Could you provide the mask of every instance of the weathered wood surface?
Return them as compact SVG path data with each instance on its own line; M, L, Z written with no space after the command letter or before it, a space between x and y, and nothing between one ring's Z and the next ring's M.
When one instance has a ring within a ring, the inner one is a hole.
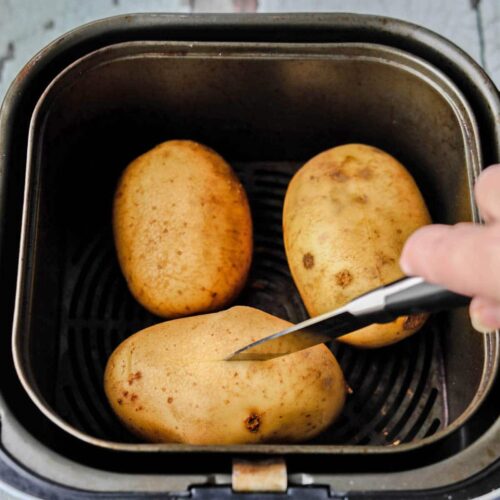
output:
M43 47L58 36L86 22L105 17L124 13L143 12L294 12L351 12L383 15L399 18L422 25L450 39L485 67L496 83L500 87L500 0L481 0L478 6L474 7L477 2L469 0L258 0L45 0L0 0L0 100L2 99L11 81L27 61Z
M482 0L479 6L479 12L483 44L484 58L483 62L486 70L496 84L497 87L500 88L500 0Z

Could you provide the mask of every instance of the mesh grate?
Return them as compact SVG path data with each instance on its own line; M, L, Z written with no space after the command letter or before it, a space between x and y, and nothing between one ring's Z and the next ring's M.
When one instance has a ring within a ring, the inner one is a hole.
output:
M110 225L84 237L78 242L68 237L64 278L63 301L56 384L53 395L55 410L66 420L86 433L105 439L117 441L131 441L135 440L120 424L111 410L104 394L102 381L106 361L113 350L121 341L137 331L160 320L140 307L129 293L116 261ZM341 344L331 345L353 392L349 397L343 413L335 424L314 441L319 444L393 445L419 439L431 435L447 425L447 408L439 334L434 323L430 322L421 333L394 346L374 351L356 350ZM239 303L253 306L294 322L306 319L306 312L290 275L282 242L281 215L286 186L299 164L291 162L261 162L234 165L249 195L253 214L255 242L254 260L247 286L239 298Z

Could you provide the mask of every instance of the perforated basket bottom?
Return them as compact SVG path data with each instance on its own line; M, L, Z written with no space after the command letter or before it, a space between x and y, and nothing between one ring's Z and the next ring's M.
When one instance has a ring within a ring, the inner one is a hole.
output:
M103 375L107 358L121 341L137 331L160 320L143 309L131 296L118 267L109 224L79 242L67 237L60 326L57 374L53 395L53 402L56 412L72 425L93 436L114 441L131 442L137 441L119 423L107 402L103 389ZM384 349L365 351L334 343L331 347L343 369L347 381L352 390L342 415L331 427L313 442L320 444L395 445L420 439L434 433L447 425L446 394L440 340L436 325L431 320L420 333L396 345ZM283 247L281 220L283 201L287 185L299 165L293 162L260 162L233 164L247 191L253 212L255 247L252 270L245 289L237 303L253 306L293 322L304 320L307 315L290 275Z

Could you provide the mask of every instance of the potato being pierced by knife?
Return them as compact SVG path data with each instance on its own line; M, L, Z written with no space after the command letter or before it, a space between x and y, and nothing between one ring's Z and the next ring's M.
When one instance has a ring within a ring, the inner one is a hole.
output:
M147 441L158 442L203 444L282 443L304 441L315 436L331 424L342 410L345 398L346 388L342 372L335 358L326 346L320 345L285 356L265 361L223 361L226 357L239 348L287 327L290 323L256 309L238 306L222 312L164 322L141 331L130 337L120 344L109 359L105 373L105 392L113 409L121 420L131 431Z

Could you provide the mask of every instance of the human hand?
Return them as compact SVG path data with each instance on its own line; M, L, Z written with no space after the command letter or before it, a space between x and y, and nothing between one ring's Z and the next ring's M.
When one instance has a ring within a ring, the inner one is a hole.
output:
M484 226L467 223L461 223L451 226L437 224L423 227L415 232L406 242L400 261L400 265L405 274L421 276L430 282L442 285L455 292L473 297L470 307L471 322L475 329L482 332L488 332L500 327L500 164L490 167L481 173L475 186L475 196L481 214L485 222Z

